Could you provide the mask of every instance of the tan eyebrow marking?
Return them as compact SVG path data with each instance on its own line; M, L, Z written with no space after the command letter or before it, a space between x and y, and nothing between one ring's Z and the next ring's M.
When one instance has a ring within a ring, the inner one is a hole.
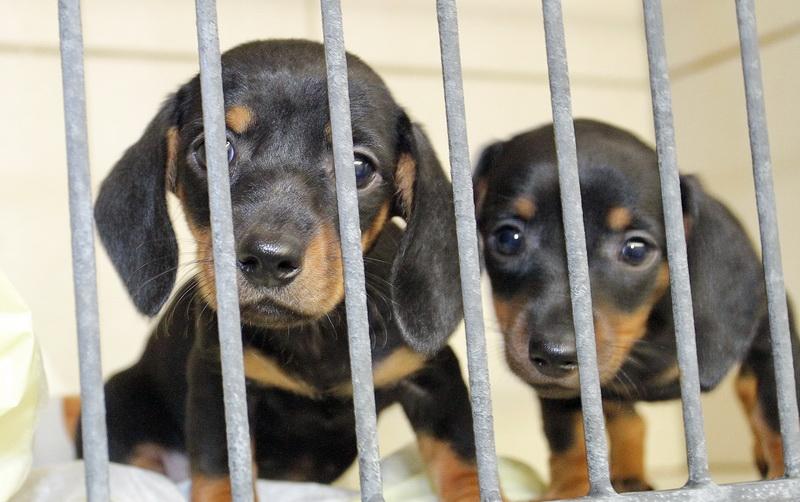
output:
M238 105L230 108L226 111L226 123L229 128L236 133L241 134L249 127L252 122L254 117L251 109L242 105Z
M633 215L629 209L622 207L614 207L609 210L606 216L606 224L611 230L618 231L624 230L632 223Z
M536 207L535 203L532 199L525 197L520 197L514 200L513 207L516 213L521 217L526 220L531 220L534 216L536 211Z

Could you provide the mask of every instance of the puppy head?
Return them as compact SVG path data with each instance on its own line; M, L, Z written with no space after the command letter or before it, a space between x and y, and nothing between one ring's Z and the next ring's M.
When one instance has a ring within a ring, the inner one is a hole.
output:
M575 396L579 388L575 343L552 125L546 126L488 147L481 159L476 174L478 221L486 267L491 280L496 314L506 345L506 356L511 369L547 397ZM647 330L653 309L664 297L669 285L656 153L629 133L595 121L577 120L575 126L599 368L601 383L611 382ZM686 223L695 218L691 191L684 186Z
M323 46L303 41L251 42L228 51L222 58L232 210L238 270L238 286L243 321L274 328L318 320L340 303L344 295ZM140 312L155 316L168 297L175 283L178 251L167 209L166 194L169 190L178 197L197 245L199 291L212 308L216 302L199 78L195 77L167 100L138 142L131 146L102 185L94 213L102 240ZM355 161L363 250L368 252L388 220L395 214L406 218L409 228L420 226L430 213L425 202L418 200L420 178L439 165L428 157L427 142L395 102L379 77L360 60L348 55L348 64ZM414 275L415 271L398 265L399 271ZM407 231L402 244L415 236Z

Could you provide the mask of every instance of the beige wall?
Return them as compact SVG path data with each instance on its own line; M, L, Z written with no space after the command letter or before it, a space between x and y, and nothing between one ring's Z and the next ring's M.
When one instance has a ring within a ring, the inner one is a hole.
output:
M0 264L31 306L54 394L78 390L72 295L55 1L0 2L0 97L0 144L4 156L0 180ZM124 149L136 139L164 96L196 72L193 2L159 1L84 0L84 21L92 177L95 187ZM685 171L700 172L708 187L730 203L756 235L732 1L665 1L665 18L672 69L679 162ZM459 2L469 138L473 153L489 142L550 119L541 16L537 2L464 0ZM640 5L636 0L605 2L573 0L564 3L575 115L601 118L634 130L650 141L653 137ZM425 125L443 161L447 151L434 2L419 0L344 0L347 48L374 66L415 119ZM784 260L789 288L800 283L800 263L793 259L799 248L791 217L796 211L798 144L799 12L792 0L759 2L767 101L783 235ZM502 361L495 320L487 303L487 320L498 451L520 457L545 472L546 451L533 394L510 375ZM220 0L220 33L223 49L254 38L277 37L320 38L318 3L314 0L275 0L256 2ZM149 322L134 312L102 249L98 257L104 371L108 374L131 363L139 353ZM706 399L710 452L717 472L735 476L749 465L749 439L730 391ZM679 405L672 403L641 407L649 420L648 461L654 476L675 484L684 463ZM401 413L393 409L379 427L384 453L412 439ZM179 227L184 252L191 253L187 231ZM452 341L463 352L463 336Z

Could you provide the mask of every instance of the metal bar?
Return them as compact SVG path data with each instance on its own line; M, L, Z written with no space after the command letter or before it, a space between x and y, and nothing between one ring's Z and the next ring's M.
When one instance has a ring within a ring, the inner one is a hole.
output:
M232 220L229 173L226 148L226 133L221 65L217 28L216 0L196 0L196 15L204 134L207 165L218 324L228 455L228 462L233 498L238 502L249 502L253 500L253 477L243 359L241 329L237 282L236 260Z
M367 309L357 191L353 167L354 161L347 68L340 0L321 0L328 91L334 160L339 224L344 270L346 315L347 319L359 466L361 500L370 502L383 500L379 450L377 436L377 422L372 369L372 358Z
M684 488L673 490L646 492L636 492L617 495L600 496L591 498L592 502L710 502L795 502L800 499L800 480L794 479L781 479L777 480L723 485L708 484L692 489Z
M589 277L574 127L572 116L570 87L561 4L560 0L543 0L543 11L547 57L561 198L574 326L578 356L583 421L591 495L606 495L614 493L610 480L608 460L608 450L602 406L601 391L597 363L591 292Z
M59 0L59 24L64 110L69 188L69 202L75 307L78 341L81 396L81 428L87 498L90 502L109 501L109 476L105 405L101 360L92 210L85 97L84 71L80 0Z
M481 293L479 255L477 242L475 214L467 134L456 4L454 0L437 0L437 11L448 133L450 163L455 212L463 307L465 322L470 389L481 499L485 501L500 501L501 497L497 468L491 399Z
M736 0L736 6L747 107L749 132L759 223L763 262L768 303L771 342L778 395L778 405L786 476L800 477L800 422L798 418L798 410L792 348L786 295L782 265L767 125L754 4L753 0Z
M688 487L710 483L702 413L700 402L700 388L691 292L687 257L679 176L676 156L671 97L660 0L643 0L653 112L655 128L670 276L671 291L679 367L683 414L689 476Z

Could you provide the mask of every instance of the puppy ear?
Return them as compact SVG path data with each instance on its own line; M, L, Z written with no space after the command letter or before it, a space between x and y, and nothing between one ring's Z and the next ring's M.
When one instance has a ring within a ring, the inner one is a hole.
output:
M473 174L474 199L476 213L478 216L481 212L483 203L485 199L488 184L485 178L489 169L493 166L502 150L503 142L496 142L484 148L480 155Z
M416 351L431 353L443 347L463 316L462 308L457 246L451 184L443 171L427 138L419 127L412 124L403 113L399 120L400 154L395 176L399 214L407 222L391 272L392 293L396 321L404 340Z
M766 307L764 286L761 263L744 229L736 218L725 206L705 192L697 179L690 176L681 176L681 190L687 236L687 253L691 284L701 388L707 390L714 388L734 365L743 359L756 332L757 323Z
M178 246L167 209L166 198L167 185L173 183L177 142L177 123L176 96L171 96L147 127L141 138L126 151L103 182L95 204L94 215L100 237L112 262L123 281L137 309L148 316L155 316L169 296L175 283L178 260Z

